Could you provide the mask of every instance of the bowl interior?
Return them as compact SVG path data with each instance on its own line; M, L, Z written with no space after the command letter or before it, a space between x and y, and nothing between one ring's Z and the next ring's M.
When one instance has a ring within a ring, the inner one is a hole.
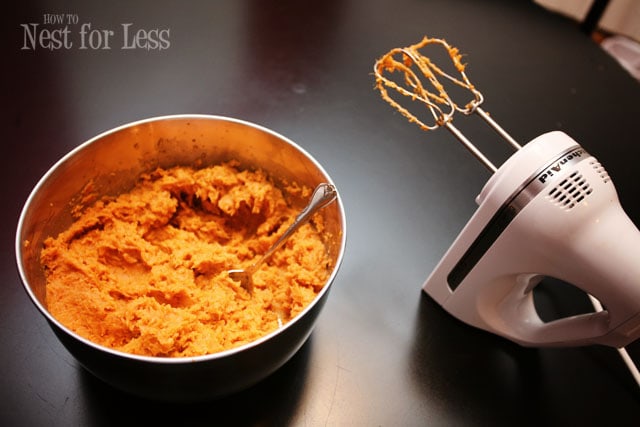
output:
M19 222L16 240L16 251L19 270L28 293L42 312L52 321L56 322L46 310L44 271L39 260L44 238L57 235L73 222L72 209L80 204L92 202L96 197L119 194L133 187L141 173L160 167L166 168L178 165L189 165L201 167L231 160L239 160L241 168L262 168L270 174L277 184L295 182L312 188L322 182L333 183L321 166L307 153L293 142L267 129L243 121L215 116L169 116L141 121L120 127L95 137L75 149L53 166L35 187L26 203ZM344 213L339 196L337 201L321 211L326 225L326 246L335 267L328 282L332 280L344 252ZM302 209L306 200L291 200Z

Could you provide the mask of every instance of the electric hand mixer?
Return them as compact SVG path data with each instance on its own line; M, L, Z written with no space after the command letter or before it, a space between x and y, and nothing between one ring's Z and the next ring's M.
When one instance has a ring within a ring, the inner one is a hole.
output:
M445 127L493 173L476 200L479 207L424 284L423 289L450 314L471 325L497 334L525 346L569 346L600 344L621 348L640 337L640 232L621 208L614 186L602 165L570 137L559 131L543 134L521 148L480 106L484 98L468 80L458 50L440 39L426 38L416 45L392 50L377 61L374 68L377 86L382 97L412 122L427 130ZM597 311L546 322L541 320L534 305L533 288L545 277L556 278L580 288L591 297ZM498 170L451 122L455 111L466 115L477 114L517 150ZM443 48L460 78L455 78L419 52L427 45ZM426 106L431 123L419 118L391 97L390 92ZM465 106L454 102L442 82L470 93L471 99Z

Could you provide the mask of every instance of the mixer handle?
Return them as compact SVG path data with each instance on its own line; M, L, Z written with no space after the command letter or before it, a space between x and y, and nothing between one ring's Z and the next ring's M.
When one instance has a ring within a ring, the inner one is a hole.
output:
M581 314L546 322L540 318L534 304L531 288L545 276L525 274L518 276L516 285L501 303L499 311L502 318L510 330L508 334L516 341L526 346L582 345L597 342L602 343L602 337L609 333L610 323L609 312L605 310L597 312Z
M562 228L554 225L555 219L548 218L543 230L551 230L551 235L541 236L543 229L528 230L540 237L538 243L548 251L545 255L547 260L562 260L557 262L547 263L545 275L555 277L573 285L597 299L604 307L602 311L570 317L549 322L542 322L534 308L532 290L544 275L520 274L515 277L516 284L505 295L498 310L503 319L505 327L525 344L548 345L561 344L566 345L599 344L622 347L640 337L640 264L638 260L637 251L640 246L640 232L621 207L614 193L602 191L594 191L590 199L593 212L575 221L575 229L568 228L565 235L553 235Z

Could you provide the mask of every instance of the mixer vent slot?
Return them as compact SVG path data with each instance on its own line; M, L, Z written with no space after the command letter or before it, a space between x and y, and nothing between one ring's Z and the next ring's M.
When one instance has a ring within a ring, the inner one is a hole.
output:
M576 171L566 178L549 192L547 198L549 199L558 206L566 210L572 209L574 207L592 193L593 190L587 181L580 172Z
M603 181L604 183L608 183L610 181L610 177L605 169L597 160L593 159L592 159L590 163L593 168Z

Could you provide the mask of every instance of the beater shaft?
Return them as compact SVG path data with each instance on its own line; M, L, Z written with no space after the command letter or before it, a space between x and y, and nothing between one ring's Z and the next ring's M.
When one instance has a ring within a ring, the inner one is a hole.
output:
M515 141L497 122L492 119L488 113L478 106L474 111L483 119L504 139L514 148L518 150L522 148L520 144Z
M444 126L479 160L485 167L493 173L497 172L497 167L476 147L472 144L470 140L458 129L450 122L446 122Z

